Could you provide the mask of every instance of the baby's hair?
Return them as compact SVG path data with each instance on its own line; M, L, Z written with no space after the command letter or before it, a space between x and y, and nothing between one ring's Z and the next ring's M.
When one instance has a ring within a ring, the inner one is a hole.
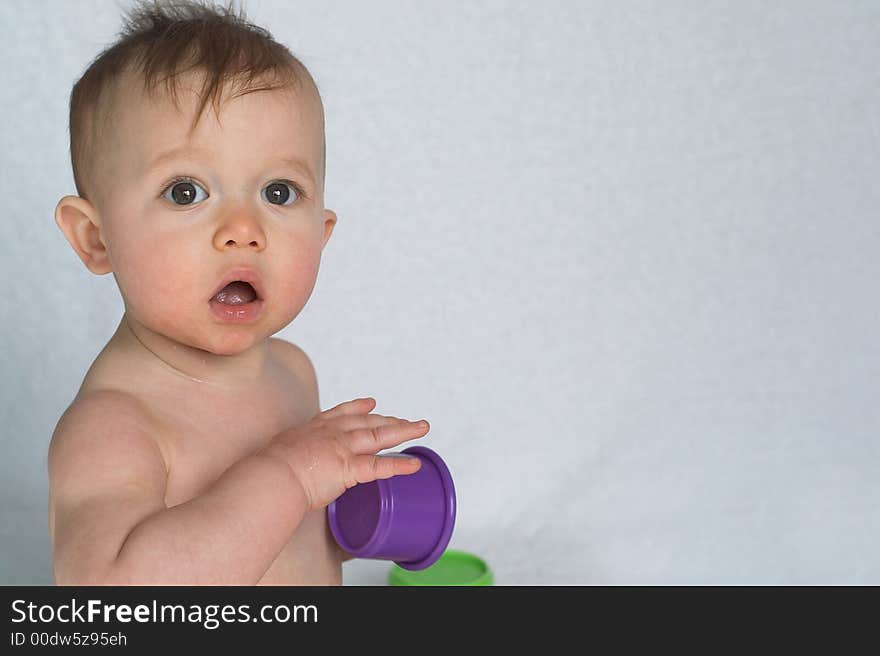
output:
M317 85L305 66L283 45L277 42L267 30L248 22L243 9L236 16L230 0L227 6L208 5L194 0L141 0L124 16L125 24L116 41L96 57L73 87L70 98L70 150L74 181L78 196L91 200L87 192L94 189L94 163L99 131L107 130L113 115L112 101L114 85L125 72L132 72L143 81L143 89L151 98L162 81L177 109L177 76L195 70L205 73L198 110L190 128L190 134L195 129L209 99L217 112L225 86L239 84L239 90L232 98L257 91L282 89L295 90L310 86L320 102ZM326 153L322 154L322 181L324 177ZM261 81L269 81L269 85L257 85Z

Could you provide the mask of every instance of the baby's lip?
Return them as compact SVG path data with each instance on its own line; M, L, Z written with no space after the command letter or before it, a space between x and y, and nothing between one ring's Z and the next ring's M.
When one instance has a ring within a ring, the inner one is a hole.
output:
M209 300L213 298L230 283L236 281L241 281L249 283L255 290L257 300L264 300L264 295L261 277L259 271L255 269L246 267L237 267L227 271L223 276L220 283L214 291Z

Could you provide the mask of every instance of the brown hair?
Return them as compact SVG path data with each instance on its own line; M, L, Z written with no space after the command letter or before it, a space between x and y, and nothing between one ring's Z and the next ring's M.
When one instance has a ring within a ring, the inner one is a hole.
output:
M145 92L151 97L162 80L177 109L177 77L192 70L205 72L198 111L190 128L190 133L195 129L209 99L217 112L226 85L240 83L240 90L233 98L248 93L281 89L296 90L309 85L321 103L317 85L305 66L283 45L276 42L268 31L247 21L243 10L237 15L232 12L232 0L227 7L211 6L192 0L142 0L125 15L125 26L118 36L118 40L100 53L73 87L70 98L70 150L75 186L79 196L88 200L87 189L94 190L94 162L97 155L98 136L112 114L111 102L114 86L125 72L131 71L142 78ZM326 136L324 139L320 181L325 178ZM276 82L265 86L253 86L259 80Z

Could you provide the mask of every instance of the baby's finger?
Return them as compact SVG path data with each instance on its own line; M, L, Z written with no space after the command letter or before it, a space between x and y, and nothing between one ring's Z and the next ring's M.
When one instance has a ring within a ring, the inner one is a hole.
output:
M351 463L352 474L358 483L367 483L379 479L386 479L398 475L414 474L421 468L421 461L416 457L397 455L380 456L376 455L360 455L354 457Z
M365 428L371 429L390 424L410 423L406 420L391 416L384 416L376 414L358 414L356 415L342 415L335 417L333 422L334 428L344 431L352 431Z
M330 409L324 411L320 414L326 418L344 415L361 414L371 412L375 407L376 401L371 397L366 397L343 402Z
M427 421L412 422L404 421L391 423L372 428L363 428L350 431L347 435L349 447L354 454L374 454L383 449L392 447L413 439L424 436L430 428Z

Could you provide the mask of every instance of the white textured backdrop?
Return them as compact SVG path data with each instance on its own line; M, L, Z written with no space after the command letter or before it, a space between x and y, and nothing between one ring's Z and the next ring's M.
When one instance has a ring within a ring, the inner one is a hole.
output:
M433 431L422 441L447 459L458 487L459 517L450 546L480 554L494 570L497 583L880 583L880 311L880 191L880 2L346 2L249 0L244 9L310 67L325 101L328 145L326 204L340 216L310 302L281 336L304 347L317 367L323 409L359 395L374 395L379 413L430 419ZM55 202L74 189L68 154L67 111L71 85L121 27L118 8L111 0L6 0L0 4L2 76L0 187L3 199L2 399L0 403L0 584L51 583L45 455L52 428L121 317L122 303L112 277L87 272L53 222ZM388 563L352 561L344 567L346 583L384 583Z

